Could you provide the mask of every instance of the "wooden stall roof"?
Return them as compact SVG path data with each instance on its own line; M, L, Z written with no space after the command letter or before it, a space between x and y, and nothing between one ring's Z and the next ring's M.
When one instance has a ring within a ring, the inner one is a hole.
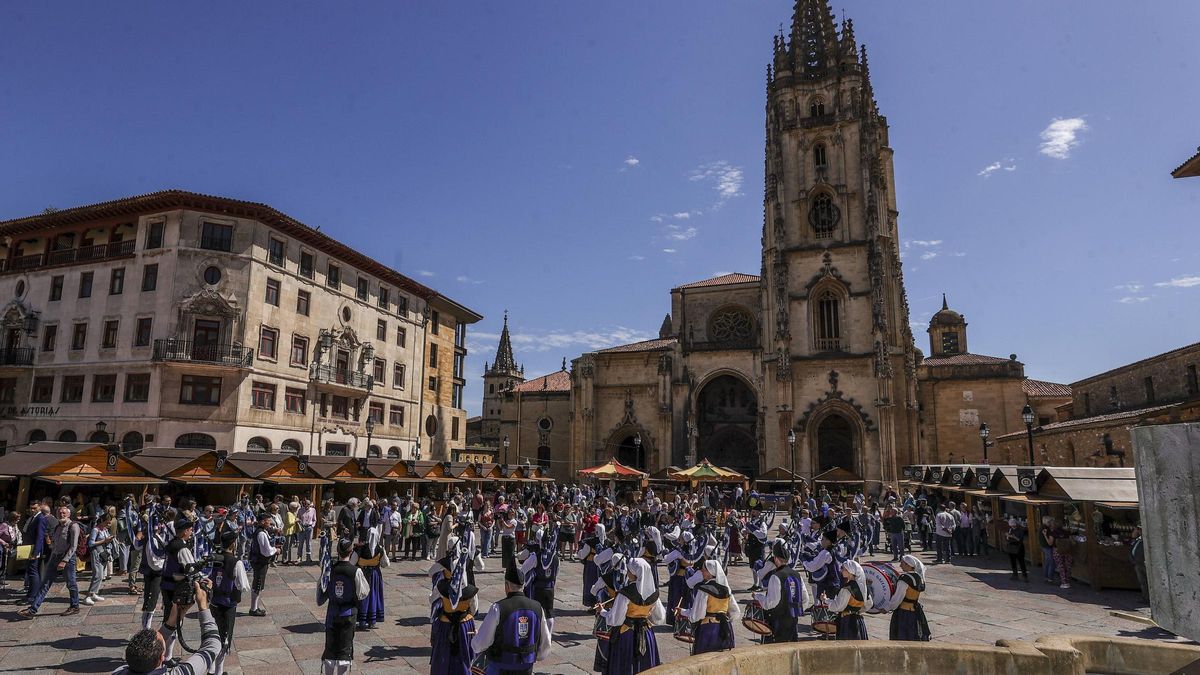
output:
M797 481L806 482L799 474L794 474L791 470L778 466L760 474L754 479L758 482L790 482L794 477Z
M924 484L935 485L940 483L942 474L942 465L924 465L924 469L920 478L920 482Z
M101 484L105 482L127 484L163 484L167 482L151 476L121 453L115 454L116 466L109 470L108 465L109 452L104 445L89 442L83 443L72 443L43 441L12 450L0 459L0 473L31 477L58 484Z
M259 478L284 460L286 456L282 455L263 453L237 452L229 455L228 461L245 474L252 477Z
M967 465L949 465L943 467L941 476L938 482L942 485L953 487L961 487L967 476L967 471L971 468ZM958 481L954 480L957 475Z
M833 467L813 477L813 483L860 483L864 480L847 469L840 467Z
M1000 500L1015 503L1024 503L1036 505L1046 505L1063 504L1070 500L1033 494L1005 494L1000 496Z
M249 477L227 460L218 471L217 467L219 455L217 451L204 449L162 448L144 448L136 454L129 457L130 461L137 465L150 474L170 481L193 485L231 485L244 484L259 485L261 481Z
M394 465L394 461L375 458L366 459L365 473L361 471L360 458L348 457L325 457L309 458L309 469L316 472L319 477L331 480L337 483L358 484L385 483L387 480L373 476L370 471L371 462L381 462L386 465ZM323 461L313 463L313 459L318 459Z
M682 467L671 465L658 470L650 474L649 479L656 481L669 481L678 482L671 478L671 474L677 473L682 470Z
M466 481L452 476L450 471L449 462L425 461L419 461L415 463L420 477L427 481L438 483L461 483Z
M502 469L500 464L496 463L483 463L477 466L478 475L483 479L494 479L502 477Z
M264 453L245 453L232 453L228 460L240 470L268 483L280 485L332 485L334 481L318 477L311 466L304 471L300 471L300 458L294 455L275 455Z
M449 469L449 473L452 477L467 480L472 480L477 481L482 479L479 466L473 463L465 462L451 462Z
M1136 481L1133 468L1081 467L1044 467L1038 475L1038 495L1058 497L1072 501L1112 502L1139 502Z
M408 474L406 461L402 460L388 459L376 459L368 464L368 473L377 478L381 478L394 481L411 478L416 479Z
M988 487L988 492L1006 494L1018 492L1017 475L1017 468L1029 468L1015 465L1001 465L993 467L990 481Z

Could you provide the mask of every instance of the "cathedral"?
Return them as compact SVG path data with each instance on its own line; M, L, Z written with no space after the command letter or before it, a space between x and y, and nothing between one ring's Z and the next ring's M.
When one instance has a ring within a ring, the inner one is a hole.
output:
M897 467L916 461L919 427L916 369L921 357L914 345L899 255L898 220L888 126L874 99L866 53L856 42L851 20L837 25L827 0L798 0L789 32L775 36L766 82L762 255L760 274L729 274L672 288L670 310L656 339L586 353L571 361L569 372L547 375L530 388L507 346L507 322L497 358L485 376L485 443L524 438L512 457L545 459L560 477L611 458L651 472L704 459L754 475L775 467L792 468L805 479L830 471L865 482L869 491L897 481ZM534 418L557 434L517 433ZM531 393L541 392L538 413L518 402Z

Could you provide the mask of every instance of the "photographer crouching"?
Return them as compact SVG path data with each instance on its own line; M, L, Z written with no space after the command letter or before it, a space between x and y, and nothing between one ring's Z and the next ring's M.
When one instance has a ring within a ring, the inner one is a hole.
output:
M209 608L208 593L211 584L206 578L193 583L191 591L193 598L178 598L188 601L186 605L177 603L172 604L165 622L159 630L143 629L134 634L127 645L125 654L126 664L114 671L112 675L203 675L209 672L222 648L222 644L215 620ZM190 607L193 599L199 612L202 639L201 648L186 660L173 666L165 665L168 638L173 641L181 620Z

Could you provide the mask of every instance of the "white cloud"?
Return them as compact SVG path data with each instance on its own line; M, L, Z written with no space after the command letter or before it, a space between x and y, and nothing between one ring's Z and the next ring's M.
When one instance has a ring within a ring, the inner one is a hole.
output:
M670 248L666 248L662 249L662 253L672 254L676 253L678 249Z
M640 160L634 156L630 155L623 162L626 167L630 168L638 166L640 164Z
M650 218L651 221L656 223L660 223L664 222L664 217L661 215L655 215Z
M997 161L990 164L977 173L977 176L988 178L994 173L1002 170L1006 172L1011 172L1016 170L1015 160L1011 158L1004 161Z
M1184 276L1177 277L1168 281L1155 283L1155 287L1163 287L1186 288L1200 286L1200 276Z
M483 282L479 280L471 278L466 275L458 275L455 280L460 283L478 284L482 284Z
M938 251L926 251L920 255L922 260L930 260L938 256Z
M639 330L618 326L613 328L591 331L575 331L553 330L546 332L533 332L511 331L510 338L516 352L540 352L566 350L576 351L601 349L613 346L651 339L657 336ZM499 338L499 334L475 332L472 337L493 348Z
M666 235L668 239L676 241L686 241L694 238L698 232L697 228L693 227L682 228L676 225L669 225L667 234Z
M702 165L693 170L689 175L689 180L694 182L699 181L710 182L718 195L718 200L714 208L718 208L730 199L740 195L744 178L742 168L733 166L724 160Z
M1057 159L1064 159L1068 158L1072 149L1079 144L1079 134L1089 129L1085 120L1079 116L1072 118L1056 118L1039 134L1042 141L1039 150L1041 154Z
M681 219L685 220L691 218L691 213L686 211L682 212L673 213L672 217L676 219Z
M1149 297L1141 296L1126 296L1118 299L1117 302L1124 304L1133 304L1145 302L1149 300Z
M910 246L931 247L935 247L940 246L943 242L943 240L909 240L904 243L904 248L909 248Z
M1114 290L1122 291L1128 293L1137 293L1144 287L1143 284L1137 283L1129 283L1125 284L1120 284L1113 287Z
M419 276L426 277L434 277L435 273L431 271L427 270L418 270L417 273Z
M634 261L640 261L645 260L645 256L639 255L632 255L628 257L628 259Z

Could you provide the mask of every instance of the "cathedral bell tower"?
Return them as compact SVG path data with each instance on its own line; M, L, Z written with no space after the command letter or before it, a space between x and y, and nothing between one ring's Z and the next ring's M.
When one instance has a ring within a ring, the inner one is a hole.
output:
M865 48L857 45L852 21L843 21L839 30L827 0L796 0L790 33L774 36L772 63L767 68L766 132L762 277L762 349L764 368L765 466L791 466L788 432L794 430L797 473L805 479L835 468L865 481L868 491L877 491L881 482L896 488L898 465L908 462L916 443L915 353L900 265L892 158L886 118L879 112L874 97Z
M525 382L523 367L518 366L515 362L507 320L506 310L495 360L490 366L485 363L481 443L487 447L499 448L502 440L500 436L501 410L504 393L516 385Z

